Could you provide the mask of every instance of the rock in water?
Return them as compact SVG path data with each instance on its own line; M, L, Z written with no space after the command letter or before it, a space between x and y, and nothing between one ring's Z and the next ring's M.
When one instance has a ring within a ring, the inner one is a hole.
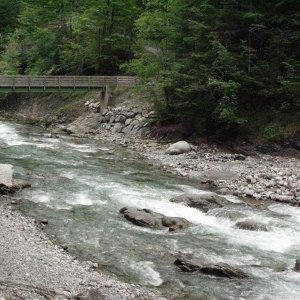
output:
M166 154L173 155L177 155L189 152L192 150L192 145L191 145L185 141L180 141L178 142L173 144L169 146L167 150L166 149Z
M294 266L293 271L300 273L300 260L296 260L295 264L295 268Z
M184 272L196 272L204 274L218 277L235 278L248 278L248 276L241 270L237 268L231 266L225 263L220 262L215 264L203 264L203 265L197 262L180 257L181 258L177 258L174 264L178 267Z
M181 229L188 228L189 222L183 218L169 217L163 215L152 211L148 209L141 209L125 207L120 210L120 213L124 215L125 218L134 224L138 226L147 227L156 229L160 229L169 228L169 231L176 231Z
M138 226L154 228L158 229L162 229L163 228L162 221L163 215L159 214L147 209L143 209L129 208L125 207L120 210L120 213L124 215L125 218L134 224Z
M201 194L184 194L170 199L171 202L179 203L183 203L188 206L191 207L196 208L206 213L207 212L212 209L217 208L221 208L232 203L225 198L214 193L208 192L207 193Z
M235 224L235 225L238 229L254 231L269 231L269 229L267 225L265 224L259 223L252 221L241 221Z
M172 232L187 228L189 226L189 222L186 219L182 218L172 217L168 217L164 216L162 220L162 225L169 228L169 231Z
M8 187L10 187L14 184L12 182L13 170L13 166L8 164L0 164L0 185L4 185Z
M216 264L211 264L202 266L200 271L204 274L218 277L237 278L246 278L248 277L244 272L237 268L231 266L225 263L220 262Z
M6 194L10 193L13 187L13 178L12 180L13 172L13 166L8 164L0 164L0 194Z

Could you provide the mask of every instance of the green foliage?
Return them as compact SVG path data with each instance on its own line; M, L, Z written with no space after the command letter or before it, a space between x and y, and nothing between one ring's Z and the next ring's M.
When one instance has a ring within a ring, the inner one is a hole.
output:
M9 38L15 41L7 41L4 52L9 52L9 43L18 44L22 59L20 73L29 74L103 74L120 74L120 64L131 59L134 33L133 28L134 22L143 4L133 0L61 0L34 0L20 1L20 12L14 10L19 25L18 30L21 40L14 34ZM11 62L6 60L7 56L3 56L1 61L6 66ZM2 73L10 73L9 67L2 67ZM4 4L7 9L11 7L8 2ZM0 6L0 20L2 11Z
M170 121L187 121L191 123L199 123L199 118L205 118L210 129L226 132L237 132L248 123L242 113L246 108L262 102L270 106L299 109L299 84L300 80L299 51L295 50L300 43L299 4L295 0L269 1L246 1L228 0L224 1L204 0L199 1L185 0L170 1L148 0L145 11L136 22L138 44L136 57L129 66L146 82L154 82L149 87L164 89L164 95L161 99L160 110L166 110L160 114L165 122L167 115Z
M10 75L18 74L20 70L21 62L21 52L19 40L19 33L17 30L16 32L7 38L7 44L5 50L2 54L0 68L0 74L3 73Z
M0 74L54 74L115 75L124 72L134 75L138 75L149 97L155 104L159 121L189 123L191 128L196 128L199 123L206 124L206 131L232 134L244 129L249 123L244 111L263 105L285 113L294 113L300 109L300 54L298 50L300 42L299 0L245 1L229 0L41 0L0 0Z

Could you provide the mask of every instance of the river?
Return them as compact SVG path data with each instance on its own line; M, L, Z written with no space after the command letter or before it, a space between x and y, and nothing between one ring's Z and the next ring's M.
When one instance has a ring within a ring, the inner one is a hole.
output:
M120 279L158 289L169 299L300 299L300 274L292 271L295 261L300 255L300 208L274 203L266 203L265 207L237 206L236 211L244 213L247 218L268 224L271 229L269 232L262 232L239 230L234 227L235 221L228 219L225 208L217 214L211 213L205 214L198 210L169 202L170 198L186 192L203 193L204 187L185 179L169 176L151 166L138 154L118 146L88 139L75 138L64 136L58 139L45 137L41 128L13 123L0 122L0 155L1 163L9 163L15 166L15 177L31 182L33 188L20 191L19 196L29 200L22 203L20 209L27 215L37 218L46 218L50 221L47 229L61 244L65 244L71 253L81 258L98 262L103 270L116 274ZM183 217L192 223L189 229L175 233L164 231L157 231L132 225L118 213L123 206L132 206L140 208L148 208L168 216ZM224 262L238 267L250 276L250 279L236 280L182 273L173 263L178 252L188 253L205 262ZM242 200L229 196L230 201L237 202Z

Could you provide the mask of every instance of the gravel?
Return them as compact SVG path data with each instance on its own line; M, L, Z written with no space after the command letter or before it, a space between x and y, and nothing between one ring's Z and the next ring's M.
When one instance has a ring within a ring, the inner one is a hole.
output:
M293 158L274 156L258 153L252 156L246 156L239 154L225 152L212 145L204 144L193 146L194 151L178 155L170 155L165 152L172 143L161 143L155 140L148 139L137 137L129 137L123 134L103 132L95 136L98 139L113 142L133 150L145 157L152 164L170 173L195 180L203 184L208 184L219 189L220 193L263 200L267 199L279 202L288 203L293 205L300 206L300 162L299 158Z
M111 276L94 271L93 268L96 265L91 262L82 262L71 256L61 248L54 244L40 228L36 224L33 219L22 216L19 212L11 209L11 207L4 204L7 200L0 198L0 237L0 300L17 299L55 299L59 300L70 299L104 299L141 299L150 300L165 299L151 291L145 289L136 285L121 282Z
M166 147L160 147L151 151L147 149L145 155L148 158L158 161L163 164L167 171L198 180L203 183L211 184L219 188L221 193L232 194L244 197L251 197L257 199L266 199L298 205L300 205L300 160L296 158L287 158L258 154L255 156L245 156L238 154L225 153L213 147L205 145L197 146L195 151L177 156L170 156L164 153Z

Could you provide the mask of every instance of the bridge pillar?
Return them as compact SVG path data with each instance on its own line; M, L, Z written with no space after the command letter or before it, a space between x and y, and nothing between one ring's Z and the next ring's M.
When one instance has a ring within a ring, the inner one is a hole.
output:
M103 112L105 108L109 105L110 100L114 92L114 90L115 88L110 86L106 86L102 88L100 92L100 98L101 104L100 108L101 112Z

